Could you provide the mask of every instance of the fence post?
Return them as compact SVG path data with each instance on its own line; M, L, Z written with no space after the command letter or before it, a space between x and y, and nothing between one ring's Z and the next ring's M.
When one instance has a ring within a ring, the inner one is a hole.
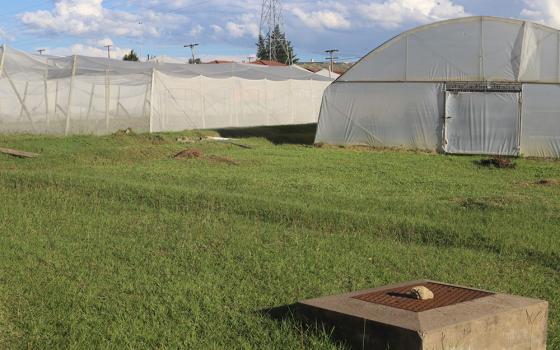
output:
M68 135L70 131L71 109L72 99L72 95L75 75L76 73L77 59L77 55L74 55L73 60L71 77L68 101L66 113L66 120L65 135Z

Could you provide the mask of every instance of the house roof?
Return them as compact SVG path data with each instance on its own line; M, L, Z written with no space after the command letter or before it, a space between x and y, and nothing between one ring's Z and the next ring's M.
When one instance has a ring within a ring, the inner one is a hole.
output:
M258 60L250 63L253 64L260 65L273 66L287 66L286 64L275 61L269 60Z
M233 61L223 60L211 60L213 61L205 62L205 64L221 64L234 63Z

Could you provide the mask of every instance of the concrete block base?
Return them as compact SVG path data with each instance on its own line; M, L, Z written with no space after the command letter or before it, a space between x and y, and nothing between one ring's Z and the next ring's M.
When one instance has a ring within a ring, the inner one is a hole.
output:
M334 330L335 337L345 340L355 349L394 350L546 350L548 305L545 301L478 290L436 282L423 280L350 293L302 301L297 304L297 314L308 322L319 322ZM422 285L431 286L436 288L434 301L399 299L407 297L401 292L408 288ZM381 300L380 304L370 300Z

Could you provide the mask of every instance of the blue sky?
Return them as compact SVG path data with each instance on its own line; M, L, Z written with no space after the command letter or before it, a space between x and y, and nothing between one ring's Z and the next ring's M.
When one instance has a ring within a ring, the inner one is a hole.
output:
M28 0L4 1L0 15L0 34L3 42L16 48L31 51L41 48L54 55L84 54L94 56L105 56L104 45L112 44L115 57L130 49L146 54L184 58L189 54L182 46L187 43L200 42L198 53L203 59L217 58L242 60L254 54L254 43L259 31L259 24L261 0ZM444 19L472 15L488 15L529 19L560 28L560 0L283 0L285 30L292 41L300 58L322 60L326 49L337 48L342 59L350 61L358 58L401 31L423 24Z

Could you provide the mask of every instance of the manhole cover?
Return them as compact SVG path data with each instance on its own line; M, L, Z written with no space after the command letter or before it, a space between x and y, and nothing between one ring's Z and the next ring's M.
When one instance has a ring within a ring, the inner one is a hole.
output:
M425 283L410 285L378 291L360 295L353 297L355 299L405 310L416 312L420 312L457 304L473 300L492 295L493 293L453 286L430 282ZM434 293L434 299L426 300L418 300L414 299L408 295L411 288L421 285L426 287Z

